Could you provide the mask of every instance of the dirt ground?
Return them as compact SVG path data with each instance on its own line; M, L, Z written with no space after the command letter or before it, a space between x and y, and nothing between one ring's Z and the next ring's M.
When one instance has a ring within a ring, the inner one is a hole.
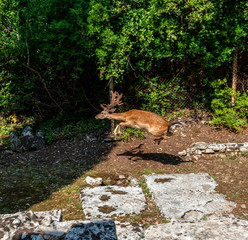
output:
M228 200L236 202L237 206L233 212L234 215L248 219L248 152L236 155L231 154L221 155L205 155L199 156L193 161L189 161L178 156L178 152L189 148L192 144L197 142L216 143L237 143L248 142L248 128L237 133L233 133L226 130L218 130L200 122L188 123L182 128L174 130L174 134L164 141L157 145L153 142L154 137L146 133L144 139L133 138L127 142L120 141L112 142L106 142L103 135L97 133L89 136L87 142L85 137L74 139L62 139L40 151L25 153L16 153L9 155L0 155L0 181L3 183L0 188L0 213L12 212L29 209L36 210L48 210L51 208L57 208L64 204L62 200L56 199L52 194L62 187L71 183L88 171L101 172L113 172L116 174L124 174L140 178L142 174L159 173L195 173L200 172L209 173L216 181L219 185L217 191L224 194ZM75 192L74 198L78 201L78 189L69 191ZM94 137L98 137L98 141L90 141ZM22 185L17 186L17 182L22 182ZM78 212L82 211L80 206L78 206ZM27 176L28 172L33 174ZM72 198L70 204L75 200ZM66 213L65 206L63 211ZM33 177L37 174L36 178Z
M220 155L216 154L197 156L191 161L179 157L178 152L186 149L196 142L217 143L242 143L248 141L248 129L235 133L225 130L217 130L207 125L199 123L192 123L180 128L173 130L174 134L165 141L161 141L160 145L154 144L154 137L148 134L145 135L145 139L140 140L135 138L128 142L120 142L110 151L105 160L96 165L94 169L98 171L109 169L113 169L119 173L128 172L138 176L141 173L163 172L164 173L188 173L207 172L217 181L218 185L217 191L224 194L229 201L234 201L237 205L233 213L237 216L248 219L248 153L238 154L237 155L231 154Z

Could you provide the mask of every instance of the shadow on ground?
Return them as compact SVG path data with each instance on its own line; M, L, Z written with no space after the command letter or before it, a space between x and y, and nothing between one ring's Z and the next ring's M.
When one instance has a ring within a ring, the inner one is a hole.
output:
M106 143L98 142L75 141L67 140L61 140L51 146L49 146L42 150L24 153L14 153L10 155L4 155L0 153L0 213L14 213L18 211L24 211L34 204L41 202L49 198L52 193L71 183L87 171L93 168L95 165L104 160L114 145Z
M141 144L137 147L120 154L117 154L117 156L126 156L129 160L136 161L143 160L152 161L156 161L165 164L173 165L177 165L184 162L189 162L183 160L179 157L174 155L163 153L149 153L143 152L145 151L141 149L144 144Z

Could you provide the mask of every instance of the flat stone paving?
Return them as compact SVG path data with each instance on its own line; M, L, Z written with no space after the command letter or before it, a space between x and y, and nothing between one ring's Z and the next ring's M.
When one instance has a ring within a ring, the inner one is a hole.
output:
M201 219L204 215L209 214L224 213L231 212L236 205L235 203L225 200L225 196L214 191L217 185L213 178L211 178L208 174L204 173L196 174L192 173L190 174L175 174L153 175L149 175L145 176L146 182L149 189L152 194L153 199L159 208L163 216L170 219L173 218L183 218L192 220L197 219Z
M13 214L0 214L0 239L7 240L13 239L18 240L42 240L49 239L58 240L63 239L70 240L89 240L93 239L106 240L219 240L248 240L248 221L236 218L234 216L224 213L232 211L236 204L225 200L224 196L215 192L216 184L214 180L207 174L201 174L181 174L149 175L145 176L146 182L155 202L164 216L170 219L169 223L153 225L146 229L145 226L139 224L133 225L127 222L122 222L114 221L105 217L116 215L120 216L129 215L136 215L147 208L145 197L140 187L132 187L104 186L80 189L80 195L82 202L82 206L88 220L81 220L61 222L62 212L58 210L43 212L24 212Z
M160 224L151 226L145 231L144 238L146 240L248 240L248 221L235 218L236 217L225 215L227 216L217 216L213 215L208 217L204 220L193 222L183 222L173 221L169 223L165 224Z
M80 196L82 203L83 210L85 214L86 218L96 218L116 216L136 215L145 210L147 206L145 197L140 187L135 187L127 186L129 187L111 186L100 186L92 188L90 187L80 188Z

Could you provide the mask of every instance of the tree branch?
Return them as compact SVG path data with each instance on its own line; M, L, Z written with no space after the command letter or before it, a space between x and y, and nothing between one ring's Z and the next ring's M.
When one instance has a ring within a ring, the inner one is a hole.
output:
M26 66L27 68L37 74L43 86L47 93L50 98L60 110L62 113L63 111L62 107L58 104L51 94L48 89L45 81L37 70L34 69L27 65Z

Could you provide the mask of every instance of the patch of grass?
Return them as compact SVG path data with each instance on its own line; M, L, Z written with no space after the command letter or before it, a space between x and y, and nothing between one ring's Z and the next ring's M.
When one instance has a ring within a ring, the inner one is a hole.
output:
M143 192L147 197L152 198L152 196L151 192L150 192L148 187L147 186L146 182L145 181L143 177L139 182L140 185L143 191Z
M140 129L128 128L126 128L124 129L122 134L120 134L121 139L126 142L130 140L133 137L140 139L142 139L144 136L144 132Z
M2 200L0 203L1 213L11 213L26 210L29 206L36 205L37 202L42 203L43 201L49 202L49 210L63 206L63 204L57 204L59 202L65 202L66 196L58 198L56 204L50 203L49 200L49 196L58 190L65 195L69 196L71 195L78 199L78 194L79 186L72 184L72 180L81 175L84 168L83 164L78 164L72 161L62 162L62 161L58 164L48 165L47 162L27 161L19 161L14 163L8 163L8 167L4 162L2 163L5 170L1 176L0 181L1 181L0 194ZM43 206L42 208L38 210L44 210ZM9 204L14 203L16 204Z
M241 151L241 156L248 158L248 151L243 151L242 153Z

